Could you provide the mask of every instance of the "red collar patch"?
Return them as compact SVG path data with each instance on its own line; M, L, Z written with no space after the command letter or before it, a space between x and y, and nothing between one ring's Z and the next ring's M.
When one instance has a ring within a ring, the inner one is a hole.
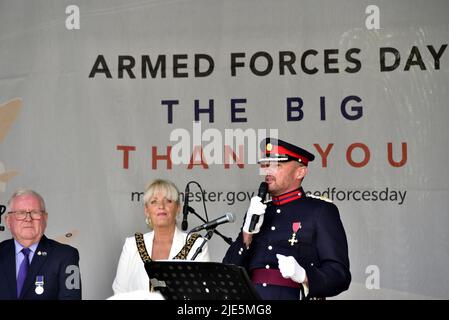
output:
M276 197L274 195L272 198L272 203L277 206L282 205L301 198L303 195L303 194L300 189L296 189L296 190L286 193Z

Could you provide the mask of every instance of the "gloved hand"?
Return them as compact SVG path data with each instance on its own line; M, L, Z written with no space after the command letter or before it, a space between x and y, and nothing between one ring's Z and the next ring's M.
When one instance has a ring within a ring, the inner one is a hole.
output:
M250 234L255 234L259 232L263 222L266 205L262 203L262 199L258 196L255 196L251 198L251 200L250 205L247 212L243 228L243 231ZM253 231L250 231L249 228L251 223L252 217L257 215L259 217L258 221Z
M280 254L276 254L276 256L278 260L279 269L281 273L284 278L290 278L294 281L298 283L302 283L305 281L306 277L306 273L304 268L300 266L293 256L285 256Z

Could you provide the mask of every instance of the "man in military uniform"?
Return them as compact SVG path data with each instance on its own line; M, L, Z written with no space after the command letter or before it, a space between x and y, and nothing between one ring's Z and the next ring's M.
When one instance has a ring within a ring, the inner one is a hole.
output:
M346 236L337 207L331 202L306 195L301 185L308 170L308 163L314 160L314 155L301 148L281 140L269 138L262 141L261 148L265 155L259 162L264 175L272 201L264 204L259 196L253 197L245 217L243 227L238 237L228 250L223 260L224 263L244 266L262 299L313 299L334 296L348 289L351 279L349 267L348 248ZM256 217L257 224L251 226L251 221Z

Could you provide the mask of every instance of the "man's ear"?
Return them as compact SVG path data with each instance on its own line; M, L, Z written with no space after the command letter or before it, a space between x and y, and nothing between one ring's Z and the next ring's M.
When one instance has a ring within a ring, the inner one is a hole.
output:
M46 224L48 220L48 213L46 212L45 211L42 217L45 221Z
M306 174L307 174L308 170L307 166L299 166L296 171L296 179L301 180L303 179Z
M10 218L11 220L11 216L10 214L6 214L5 217L5 222L8 229L11 230L11 223Z

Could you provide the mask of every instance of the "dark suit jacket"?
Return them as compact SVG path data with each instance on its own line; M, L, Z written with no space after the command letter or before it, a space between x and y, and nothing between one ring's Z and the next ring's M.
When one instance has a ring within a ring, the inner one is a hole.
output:
M57 299L81 299L81 281L79 277L79 255L78 250L68 245L62 244L50 239L43 235L35 252L27 274L20 299L36 300ZM17 299L16 278L15 246L13 238L0 243L0 299ZM39 295L35 293L36 285L36 276L43 276L44 282L44 292ZM37 254L40 250L41 254Z

